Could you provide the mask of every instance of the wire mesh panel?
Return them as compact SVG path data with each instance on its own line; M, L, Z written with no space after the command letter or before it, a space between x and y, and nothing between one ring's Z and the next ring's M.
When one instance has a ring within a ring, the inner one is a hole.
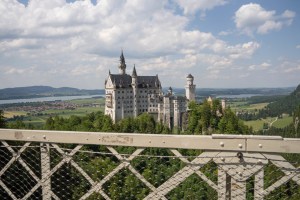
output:
M15 142L1 141L0 148L0 199L86 199L90 200L97 199L300 199L300 174L299 170L300 158L299 154L275 154L214 151L215 152L193 150L158 148L115 147L111 146L44 143Z

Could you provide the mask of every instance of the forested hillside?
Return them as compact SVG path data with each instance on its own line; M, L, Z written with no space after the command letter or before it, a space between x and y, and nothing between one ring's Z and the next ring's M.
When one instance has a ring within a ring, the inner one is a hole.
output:
M297 108L294 110L293 115L293 122L289 125L284 128L279 128L271 127L270 129L266 130L259 131L257 134L262 135L278 135L283 137L292 138L300 138L300 121L299 123L300 117L300 103Z
M279 116L284 113L286 113L292 115L293 111L300 105L300 85L298 85L298 87L289 95L283 98L281 98L276 101L269 104L268 104L266 108L259 111L258 116L261 117L274 117Z
M284 96L260 96L252 97L248 99L248 103L251 104L266 103L270 102L265 108L261 109L256 112L244 112L238 113L238 117L243 120L248 121L253 120L257 120L262 118L273 117L277 117L281 118L283 114L288 114L289 116L293 116L292 115L295 110L300 104L300 84L293 92L288 95Z

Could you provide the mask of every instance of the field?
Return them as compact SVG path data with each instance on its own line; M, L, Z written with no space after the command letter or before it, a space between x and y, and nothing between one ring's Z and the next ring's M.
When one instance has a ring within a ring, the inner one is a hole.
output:
M244 124L252 127L254 131L262 130L263 128L264 123L270 124L268 125L271 126L278 128L283 128L290 124L293 121L292 117L285 115L284 114L282 118L278 118L274 117L273 118L269 117L265 119L261 119L249 121L244 121ZM230 102L230 99L228 104L233 111L236 112L247 112L254 113L258 112L259 109L262 109L268 105L268 103L260 103L252 104L248 102L244 99L235 99L231 101Z
M265 103L249 104L247 101L243 100L239 100L241 101L237 101L231 102L229 104L230 108L235 112L247 111L252 112L256 112L260 109L262 109L268 105L270 103Z
M253 130L255 131L262 130L263 128L263 124L266 123L267 123L272 126L278 128L283 128L287 126L291 123L292 123L293 119L294 118L287 116L283 116L285 117L276 120L276 118L269 118L256 120L248 121L244 121L244 124L248 126L252 126Z
M11 118L15 116L25 116L26 114L26 112L24 111L5 111L4 113L4 117L7 118Z
M52 109L44 111L39 112L37 115L27 115L27 112L23 111L5 111L4 113L4 117L8 118L12 118L15 116L21 116L23 120L24 123L29 124L29 123L35 126L43 126L48 118L51 116L58 116L66 118L68 118L72 115L83 116L91 112L104 111L104 101L106 101L102 98L90 98L88 99L79 99L67 101L73 104L76 104L78 106L74 109Z

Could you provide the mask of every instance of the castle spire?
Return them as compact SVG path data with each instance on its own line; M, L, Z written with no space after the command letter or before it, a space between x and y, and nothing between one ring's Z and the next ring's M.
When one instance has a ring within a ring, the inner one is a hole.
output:
M121 52L120 58L119 73L123 75L124 74L126 74L126 67L125 58L123 53L123 49Z
M132 73L132 77L137 77L136 68L135 67L135 63L134 65L133 72Z

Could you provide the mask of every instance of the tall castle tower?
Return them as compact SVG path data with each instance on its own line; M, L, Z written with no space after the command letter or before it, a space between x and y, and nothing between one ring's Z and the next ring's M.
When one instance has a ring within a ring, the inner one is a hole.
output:
M135 64L133 69L132 76L132 83L131 83L133 91L133 117L137 117L138 115L138 102L137 98L138 92L138 79L137 81L138 77L136 71Z
M190 73L186 78L187 82L185 87L186 91L186 98L190 101L194 101L195 99L195 93L196 85L193 84L194 78Z

